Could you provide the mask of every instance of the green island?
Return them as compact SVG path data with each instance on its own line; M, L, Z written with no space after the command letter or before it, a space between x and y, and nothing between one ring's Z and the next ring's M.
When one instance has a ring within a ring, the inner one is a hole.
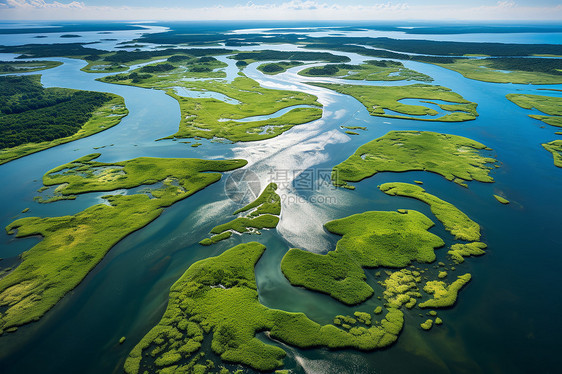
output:
M433 320L429 319L426 320L426 321L420 324L420 326L422 329L427 331L431 329L433 325Z
M522 108L527 109L535 109L547 115L538 115L532 114L528 117L539 120L549 125L557 127L562 127L562 97L555 97L539 95L523 94L507 94L506 98Z
M404 210L400 212L367 212L328 222L323 226L329 231L342 237L337 243L335 250L323 255L294 248L288 251L281 263L282 272L291 284L327 294L344 303L351 305L360 303L371 297L374 291L366 282L366 277L363 268L388 267L404 267L415 261L429 264L435 260L434 249L444 246L443 239L427 231L434 225L432 221L421 213L411 210Z
M340 84L326 83L308 83L312 85L333 90L339 93L352 96L363 104L372 116L429 121L458 122L473 120L479 115L476 110L477 104L466 100L460 95L445 87L421 84L416 84L405 86L375 86ZM425 116L435 116L439 113L433 109L420 105L413 105L401 103L402 99L420 99L424 102L437 105L441 110L452 112L437 118L429 118ZM398 114L388 114L385 110L393 111ZM447 103L439 103L428 100L439 100ZM406 115L417 116L410 117Z
M290 68L303 65L304 63L300 61L278 61L280 62L261 64L256 68L263 73L269 75L276 75L285 72Z
M279 196L276 192L278 186L274 183L270 183L258 197L251 203L235 211L234 215L241 213L248 212L245 216L237 218L227 223L216 226L210 231L214 235L210 238L203 239L199 244L206 245L210 245L222 240L230 238L233 232L241 233L252 232L258 232L264 228L275 228L279 221L279 216L281 212L281 201Z
M433 294L433 298L419 304L419 308L444 308L453 306L456 302L460 289L466 285L471 279L471 274L468 273L458 277L455 281L448 286L442 281L428 281L422 290L430 294Z
M109 195L104 197L106 203L98 204L74 215L48 218L30 217L16 220L5 228L10 235L16 233L16 237L41 236L43 240L21 255L21 263L12 271L0 279L0 333L39 319L67 293L77 286L115 244L129 234L145 226L159 216L165 208L220 180L221 173L208 173L229 171L247 165L245 160L216 161L192 159L139 158L115 163L103 163L94 161L100 154L92 154L56 168L44 175L43 180L46 186L59 184L63 187L57 192L64 195L129 188L160 183L148 193L129 195Z
M457 59L449 63L431 62L437 65L458 72L467 78L482 81L496 83L533 84L558 84L562 83L562 73L558 70L560 69L559 60L555 59L537 58L491 58L487 59Z
M49 148L95 134L118 124L125 115L129 114L123 98L114 94L58 88L44 88L40 82L40 74L29 76L10 76L0 77L0 164Z
M502 204L509 204L510 202L509 200L501 196L495 194L493 195L496 200Z
M485 254L486 244L481 242L474 242L470 243L461 243L453 244L447 254L450 255L452 260L457 264L464 262L465 257L475 256L479 256Z
M211 350L225 362L242 364L257 370L271 371L282 367L286 352L281 348L264 342L256 337L256 333L266 331L268 337L300 348L327 347L332 349L341 348L354 348L364 350L371 350L385 347L395 342L403 326L403 313L396 309L390 309L383 320L370 326L347 327L332 325L321 325L311 320L302 313L293 313L267 308L259 302L254 267L264 252L266 247L256 242L237 245L218 256L205 259L194 263L171 288L168 306L161 320L131 351L124 365L126 374L134 374L146 372L171 373L202 372L212 364L205 360L205 354L200 351L206 337L211 338Z
M487 164L496 163L495 159L481 156L479 150L488 149L485 145L465 137L424 131L392 131L383 136L359 147L356 152L343 162L333 168L332 173L332 181L334 185L352 189L356 187L348 185L348 182L357 182L381 172L429 171L440 175L461 185L466 186L465 181L493 182L493 178L489 174L492 167Z
M442 222L447 230L457 239L469 241L478 241L480 238L480 226L452 204L426 192L422 187L406 183L394 182L396 183L385 183L378 188L386 194L394 196L403 196L417 199L429 205L432 212L438 220Z
M432 78L426 75L404 67L403 63L397 61L385 60L370 60L360 65L339 64L325 65L317 67L311 67L300 71L299 75L311 77L338 77L343 79L352 80L383 81L389 81L412 80L427 82L433 81Z
M555 166L562 168L562 140L554 140L554 141L547 143L541 145L548 151L552 153L554 161Z
M269 89L263 88L255 81L243 75L238 76L231 84L221 80L189 81L182 81L184 72L180 69L175 69L170 72L156 76L134 72L128 75L126 79L118 80L103 78L103 82L133 85L148 88L153 88L165 90L167 94L173 97L179 102L182 116L178 132L168 138L189 138L198 137L208 139L219 138L237 142L254 141L272 138L281 134L296 125L310 122L321 118L322 110L315 96L300 92ZM190 97L184 97L177 93L178 88L204 93L221 94L225 99ZM247 119L256 116L271 115L280 110L297 105L306 105L307 107L295 108L278 117L252 121ZM131 79L131 75L136 73L138 80Z
M62 62L56 61L0 61L0 74L9 74L20 73L25 72L25 73L38 71L50 69L62 65Z
M367 131L367 127L361 126L347 126L341 125L343 126L339 126L343 129L352 130L360 130Z

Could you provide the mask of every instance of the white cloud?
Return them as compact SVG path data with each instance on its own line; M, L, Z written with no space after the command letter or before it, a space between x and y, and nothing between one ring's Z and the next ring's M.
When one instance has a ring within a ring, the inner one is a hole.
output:
M69 3L60 3L56 1L48 3L43 0L7 0L6 4L9 8L24 9L83 9L86 7L83 2L73 1Z
M302 0L292 0L278 4L274 3L258 4L250 2L232 6L221 6L190 8L115 6L89 6L81 2L75 1L64 3L55 1L49 2L42 0L7 0L0 17L7 20L52 19L75 19L134 20L144 19L161 20L326 20L436 20L444 21L455 20L562 20L562 8L558 6L519 6L511 0L498 1L495 5L474 7L462 3L442 5L418 5L391 1L376 3L369 5L343 5L328 1Z
M497 7L500 8L512 8L514 7L518 5L514 2L510 1L498 1L497 3Z

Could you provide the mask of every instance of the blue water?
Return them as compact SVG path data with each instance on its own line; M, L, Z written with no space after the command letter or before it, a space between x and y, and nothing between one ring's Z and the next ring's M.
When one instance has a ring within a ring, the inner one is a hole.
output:
M154 222L118 243L87 278L39 321L0 338L0 365L3 373L120 373L124 359L137 342L158 322L167 304L169 287L195 261L218 254L237 243L258 240L269 247L256 269L260 301L270 307L303 312L320 323L330 323L334 315L361 310L369 311L382 303L375 297L355 308L347 307L327 296L292 287L282 275L278 265L288 248L298 247L319 253L334 249L338 237L322 230L322 223L368 210L416 209L432 218L437 225L430 230L452 244L452 239L425 204L411 199L386 196L376 186L386 182L423 180L425 189L456 205L482 226L483 240L490 246L485 256L469 259L457 267L457 273L472 272L473 280L460 294L457 307L438 312L445 324L428 332L420 331L418 311L406 312L406 326L397 343L389 349L375 352L288 349L287 367L298 373L474 372L557 373L559 336L562 331L557 312L562 304L555 287L560 280L561 244L556 235L560 226L562 170L553 165L552 156L539 145L558 138L555 129L527 116L537 112L521 109L504 98L507 93L557 94L536 88L562 88L562 84L543 86L486 83L466 79L456 72L419 62L404 62L405 66L434 77L432 84L443 85L479 104L477 120L460 123L427 122L372 117L356 99L305 83L315 81L376 85L381 83L300 77L296 72L311 65L296 67L276 76L263 75L252 63L243 72L267 88L300 90L316 95L324 106L323 119L295 127L276 138L258 142L229 144L206 141L198 148L172 140L154 141L177 132L180 116L179 104L162 91L101 83L94 79L105 74L89 74L79 71L86 64L78 59L54 59L65 62L59 67L41 72L44 85L111 92L123 96L130 113L119 125L96 135L34 154L0 166L0 226L24 216L54 216L73 214L101 201L102 193L84 194L74 201L39 204L34 202L43 172L92 152L101 152L100 161L119 161L141 156L165 157L242 158L249 160L248 168L257 173L265 187L272 169L289 171L290 177L278 179L283 206L278 230L264 230L261 236L240 235L207 248L198 244L216 224L225 222L225 213L238 207L225 196L223 180L170 207ZM322 186L316 192L295 188L294 174L330 169L353 153L357 147L392 130L428 130L470 137L494 149L488 153L499 160L501 167L492 171L495 184L470 182L468 190L434 174L421 172L382 173L356 184L355 191ZM35 245L37 238L19 239L0 233L0 257L11 257ZM367 126L358 136L345 136L341 126ZM368 282L382 295L373 271L367 270ZM504 194L512 203L506 206L495 201L492 194ZM263 45L261 49L297 50L295 46ZM349 56L354 64L369 59L355 54L336 53ZM446 257L446 248L437 251L438 262ZM408 85L416 82L384 82L393 85ZM117 343L121 336L128 337L123 345ZM29 213L19 214L26 207L32 208Z

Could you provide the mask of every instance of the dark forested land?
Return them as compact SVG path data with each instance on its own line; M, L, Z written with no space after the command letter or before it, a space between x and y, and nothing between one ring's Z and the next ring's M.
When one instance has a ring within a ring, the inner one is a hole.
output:
M8 74L22 72L31 72L35 71L48 69L56 67L62 65L62 62L52 61L0 61L0 74Z
M562 75L562 59L546 58L494 58L485 60L491 62L490 68L491 67L498 70L515 71L520 71L539 72L557 75Z
M109 95L103 93L55 88L45 88L40 84L40 75L30 76L10 76L0 77L0 149L8 148L31 142L36 143L61 138L75 134L92 116L93 112L111 99Z
M285 51L263 50L264 51L250 52L242 52L234 55L234 59L239 60L253 60L257 61L280 60L285 60L314 61L339 62L347 62L351 60L345 56L332 55L334 54L323 52L303 52Z
M156 57L175 55L184 55L194 57L200 57L217 55L226 54L234 52L233 50L221 48L203 48L181 49L169 49L150 51L119 51L104 57L103 61L118 63L128 63L134 61L150 59Z
M74 57L83 58L90 61L103 61L115 63L129 63L134 61L147 60L157 57L175 55L184 55L194 57L200 57L226 54L234 52L233 50L221 48L214 48L168 49L148 51L123 51L111 52L87 47L87 43L69 43L67 44L30 44L19 46L0 46L0 53L11 53L22 54L17 58L69 57Z
M98 56L108 52L97 49L85 47L86 43L67 43L63 44L31 44L15 46L0 46L0 52L5 53L9 53L22 54L17 58L32 58L55 57L70 57L93 56Z

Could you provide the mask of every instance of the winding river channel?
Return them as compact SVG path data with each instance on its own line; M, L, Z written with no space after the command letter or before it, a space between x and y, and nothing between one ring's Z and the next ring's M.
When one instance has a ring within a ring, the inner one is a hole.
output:
M482 226L483 238L489 248L485 256L458 265L459 270L472 273L473 281L463 292L455 308L441 312L447 328L427 334L418 328L417 312L406 311L406 325L395 346L376 352L304 350L283 346L290 353L285 366L296 373L423 372L510 372L540 371L539 361L547 367L554 364L561 324L549 325L562 306L556 287L562 255L559 237L562 171L553 165L552 157L540 144L560 138L554 130L527 116L536 112L521 109L504 97L509 93L540 93L537 88L562 88L562 84L545 86L489 83L466 79L458 73L433 65L408 61L404 66L435 78L431 84L442 85L478 104L478 119L461 123L431 122L370 116L364 106L352 97L306 84L310 82L335 82L370 85L408 85L413 81L369 82L299 76L298 71L317 64L307 64L270 77L257 70L258 63L249 64L243 72L266 88L296 90L316 95L324 107L322 119L298 126L270 140L231 144L198 139L202 146L195 148L175 140L156 140L176 133L181 114L177 101L160 90L109 84L94 80L105 74L81 72L85 61L54 57L64 65L40 72L44 86L110 92L123 97L130 114L118 125L98 134L18 159L0 166L0 226L4 227L21 216L23 208L30 208L29 216L51 217L76 213L102 201L103 193L87 193L74 200L43 204L34 202L44 172L90 153L99 152L103 162L120 161L142 156L220 159L239 158L249 160L248 168L257 174L264 187L274 177L280 187L282 211L277 230L264 230L258 239L268 248L256 268L260 302L269 307L303 312L316 321L329 324L334 315L373 310L377 300L371 300L351 309L325 295L290 286L278 267L285 252L292 246L319 253L334 249L338 237L322 229L324 222L369 210L415 209L431 217L429 207L419 201L388 196L376 189L379 184L396 181L412 182L423 177L425 189L456 205ZM257 239L251 235L238 236L206 248L197 243L216 225L225 222L226 213L239 207L225 196L224 179L167 209L157 220L119 242L85 280L40 320L0 338L0 365L3 374L30 373L121 373L123 362L132 348L161 317L167 303L169 286L195 261L215 255L236 244ZM297 186L300 174L326 172L349 156L361 145L392 130L425 130L465 136L487 145L502 166L492 172L496 183L471 182L466 189L437 175L423 172L382 173L356 184L357 190L335 189L327 183L308 191ZM0 236L0 257L11 258L34 246L37 238L17 239L2 232ZM239 73L234 60L223 57L229 81ZM298 50L294 45L264 45L239 49ZM449 244L451 237L438 222L431 230ZM350 137L339 126L364 126L368 129ZM374 59L348 53L330 52L348 56L353 64ZM512 202L501 206L492 195L502 193ZM369 284L380 292L373 271L367 270ZM446 249L437 250L438 259L446 256ZM120 336L128 337L124 344L118 344ZM549 91L550 96L560 96L562 92Z

